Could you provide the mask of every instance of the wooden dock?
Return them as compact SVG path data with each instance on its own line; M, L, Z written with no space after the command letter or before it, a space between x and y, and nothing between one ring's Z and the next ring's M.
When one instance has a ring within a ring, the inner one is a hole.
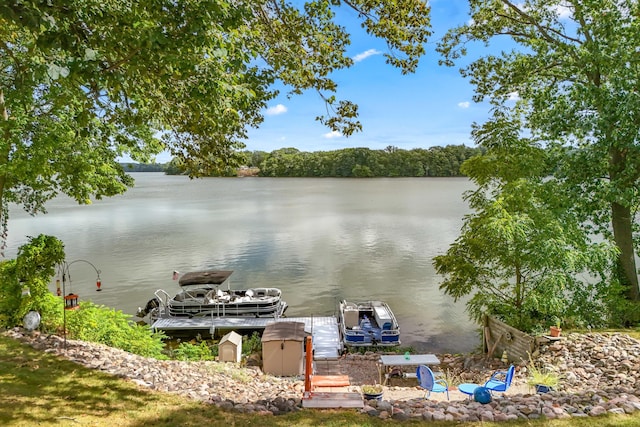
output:
M301 322L305 324L305 331L312 334L314 351L314 360L330 360L339 358L342 352L342 343L336 316L308 317L257 318L248 317L226 317L160 318L151 325L152 329L163 331L208 331L213 335L214 330L232 330L263 329L269 324L276 322Z

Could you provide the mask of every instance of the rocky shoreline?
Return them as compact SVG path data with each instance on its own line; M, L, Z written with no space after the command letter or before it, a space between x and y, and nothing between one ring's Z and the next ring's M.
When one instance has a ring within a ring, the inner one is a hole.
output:
M361 412L380 418L464 421L501 421L519 419L586 417L608 413L627 414L640 410L640 341L620 333L606 334L589 333L585 334L570 334L562 340L542 346L536 358L537 363L557 372L562 376L561 386L554 392L543 394L520 392L496 396L491 403L485 405L464 399L450 401L416 398L394 398L402 388L390 387L383 401L367 401ZM145 358L99 344L68 340L64 349L62 338L16 328L2 333L42 351L55 354L92 369L97 369L134 382L144 388L179 394L218 406L224 409L244 413L281 414L302 409L303 378L279 378L263 374L258 367L241 368L231 363L166 361ZM502 364L499 360L485 361L481 358L469 356L439 355L444 369L457 372L458 379L467 382L479 382ZM377 354L360 355L350 354L340 361L355 390L362 384L372 381ZM526 366L518 366L513 389L522 390L526 380Z

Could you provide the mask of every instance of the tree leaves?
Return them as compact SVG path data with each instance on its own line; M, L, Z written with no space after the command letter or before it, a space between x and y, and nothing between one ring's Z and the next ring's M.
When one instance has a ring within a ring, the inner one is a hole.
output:
M28 242L20 247L16 259L0 262L0 322L6 326L13 326L21 324L23 316L31 310L37 311L42 315L44 326L53 326L59 316L55 314L56 308L59 314L61 310L59 304L55 305L55 298L48 289L48 285L55 272L55 267L64 260L64 245L54 236L40 235L36 237L30 237ZM29 289L29 295L23 295L22 291L25 286Z
M640 42L639 20L640 3L634 2L575 0L527 0L520 2L505 0L484 1L470 0L472 22L448 31L438 48L446 65L453 65L466 51L469 44L480 43L489 44L501 38L507 38L510 50L504 50L500 55L479 57L461 72L476 86L476 101L488 99L495 108L493 121L475 130L477 138L492 137L493 144L514 141L514 134L535 141L550 154L547 158L548 174L559 182L562 194L567 200L562 207L571 209L583 228L613 238L618 249L622 270L610 272L620 276L611 280L627 284L628 297L633 300L640 299L635 257L638 253L640 192L640 160L639 151L640 99L638 95L640 62L636 59ZM492 173L500 174L504 169L497 165L491 172L478 160L470 168L479 173L481 165L485 167L484 183L490 181ZM508 101L511 93L518 93L517 102ZM501 157L513 163L513 158L502 153ZM518 170L527 170L523 161ZM530 166L537 167L538 162L531 162ZM509 122L519 129L508 127Z
M122 192L133 182L117 164L117 157L128 155L134 160L147 161L166 149L198 177L234 164L236 151L243 148L248 128L260 126L266 104L278 94L274 84L278 80L294 94L316 89L329 110L317 120L347 136L361 129L356 104L334 98L337 86L330 74L354 64L345 51L350 42L348 31L335 22L334 7L350 7L362 12L363 24L371 34L386 40L390 47L389 62L407 72L414 72L429 34L429 8L423 0L381 1L311 1L301 4L278 0L241 1L201 0L81 0L64 2L33 2L11 1L0 4L0 201L2 208L1 222L6 229L6 202L19 202L31 213L42 212L46 201L62 191L81 203Z
M613 252L611 245L593 244L582 228L580 218L567 198L563 183L548 176L550 161L548 153L529 140L514 135L515 127L504 115L497 115L494 120L475 130L476 140L486 148L485 153L467 160L461 168L479 187L464 195L474 212L465 217L461 234L445 254L433 258L436 271L445 277L439 288L456 299L471 295L466 305L472 317L477 320L487 311L515 327L527 331L545 324L553 318L574 317L573 321L582 324L600 324L609 318L605 311L605 299L609 293L607 287L594 288L590 285L603 279L611 264ZM592 301L587 311L581 306L586 300ZM583 274L590 276L589 280L580 280Z

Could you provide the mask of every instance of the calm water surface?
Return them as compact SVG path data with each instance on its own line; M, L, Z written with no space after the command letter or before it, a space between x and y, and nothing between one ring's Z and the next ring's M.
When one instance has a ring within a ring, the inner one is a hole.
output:
M64 242L68 261L85 258L100 268L104 292L95 292L95 271L85 263L75 263L70 268L72 283L69 289L85 298L132 314L152 297L155 289L162 288L173 294L178 291L177 282L170 280L173 269L183 272L204 269L232 269L231 286L237 288L264 286L281 288L289 307L287 315L333 315L340 299L357 300L379 299L389 303L400 323L402 343L423 351L469 351L479 344L474 325L468 319L462 303L455 304L438 289L440 278L433 272L432 257L443 253L459 234L462 218L469 210L460 195L473 186L466 178L398 179L369 179L213 178L197 180L154 173L137 173L135 187L123 195L81 206L63 196L48 203L48 214L31 217L16 207L11 209L7 257L14 257L18 247L26 241L26 237L44 233L57 236Z

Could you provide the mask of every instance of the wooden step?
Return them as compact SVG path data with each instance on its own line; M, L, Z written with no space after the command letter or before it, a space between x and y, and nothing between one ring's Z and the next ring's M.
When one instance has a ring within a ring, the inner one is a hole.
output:
M303 408L364 408L364 402L361 394L353 392L320 392L313 391L309 392L305 392L302 401Z
M312 390L323 387L344 387L350 385L350 380L348 375L311 375L311 386Z

